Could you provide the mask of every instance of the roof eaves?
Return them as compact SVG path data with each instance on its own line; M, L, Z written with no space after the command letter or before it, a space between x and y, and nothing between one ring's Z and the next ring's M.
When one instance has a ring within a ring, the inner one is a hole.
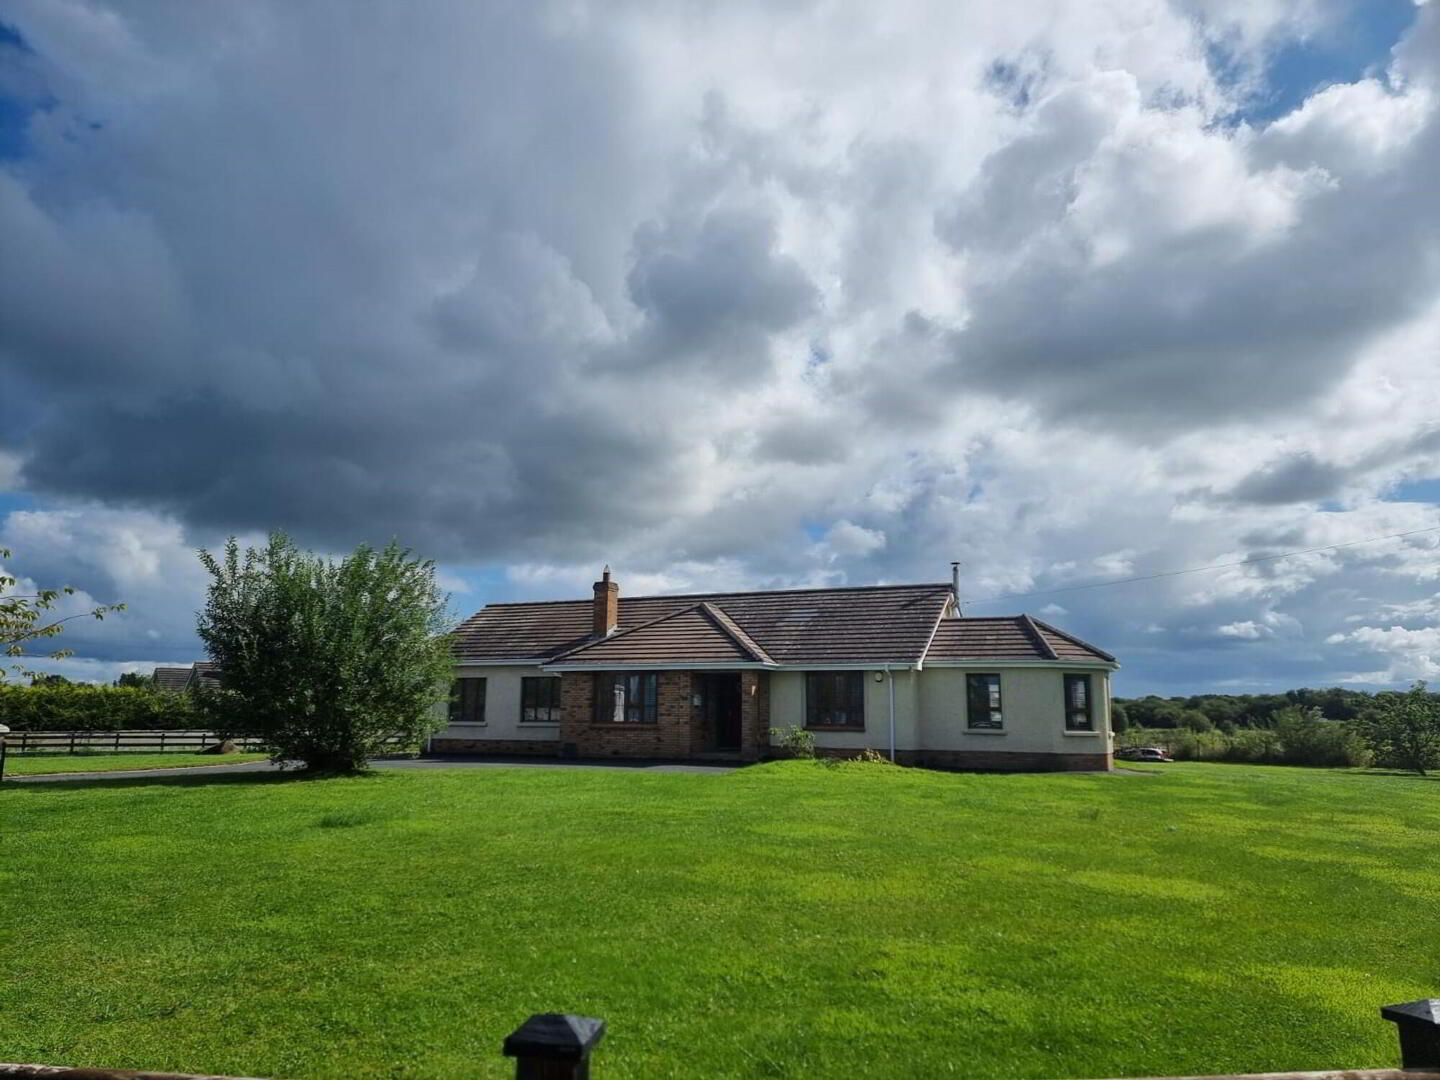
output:
M1027 614L1022 613L1018 618L1026 632L1043 658L1054 661L1060 659L1059 655L1041 632L1035 621Z

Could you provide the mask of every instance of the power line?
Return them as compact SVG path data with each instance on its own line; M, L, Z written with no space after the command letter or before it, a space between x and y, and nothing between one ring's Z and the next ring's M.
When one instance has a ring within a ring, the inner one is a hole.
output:
M982 604L1007 600L1049 595L1153 580L1290 558L1306 554L1317 553L1381 541L1440 531L1440 526L1436 526L1341 543L1270 555L1259 556L1231 562L1183 569L1121 579L1069 586L1018 594L1008 594L979 599L964 599L963 605Z

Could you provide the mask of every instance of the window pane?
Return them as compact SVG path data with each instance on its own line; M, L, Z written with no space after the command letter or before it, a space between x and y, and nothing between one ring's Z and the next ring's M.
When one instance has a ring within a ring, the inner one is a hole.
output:
M485 692L486 678L460 678L452 681L449 708L449 719L451 723L480 723L484 721Z
M811 726L840 726L864 728L864 686L865 672L828 672L806 673L806 723Z
M1093 730L1093 722L1091 714L1090 677L1086 675L1065 675L1066 728L1070 730Z
M1003 727L1003 721L1000 678L998 674L972 674L967 676L967 727L981 729L998 729Z

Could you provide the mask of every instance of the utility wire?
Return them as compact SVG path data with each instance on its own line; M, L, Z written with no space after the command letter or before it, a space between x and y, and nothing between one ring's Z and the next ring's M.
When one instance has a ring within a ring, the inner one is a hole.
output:
M1109 581L1104 581L1017 594L1007 594L978 599L964 599L962 605L984 604L998 601L1056 594L1153 580L1290 558L1302 555L1328 551L1381 541L1440 531L1440 526L1436 526L1289 552L1254 557L1231 562L1189 568Z

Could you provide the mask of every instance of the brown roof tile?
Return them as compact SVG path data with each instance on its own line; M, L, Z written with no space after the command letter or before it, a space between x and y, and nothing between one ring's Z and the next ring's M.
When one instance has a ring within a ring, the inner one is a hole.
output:
M690 608L658 618L635 628L618 632L605 639L581 646L556 658L556 663L577 664L693 663L697 664L730 663L770 663L763 651L746 642L747 636L711 604L703 602Z
M967 660L1096 661L1113 662L1113 656L1027 615L1013 616L952 618L941 620L926 658L926 662Z

